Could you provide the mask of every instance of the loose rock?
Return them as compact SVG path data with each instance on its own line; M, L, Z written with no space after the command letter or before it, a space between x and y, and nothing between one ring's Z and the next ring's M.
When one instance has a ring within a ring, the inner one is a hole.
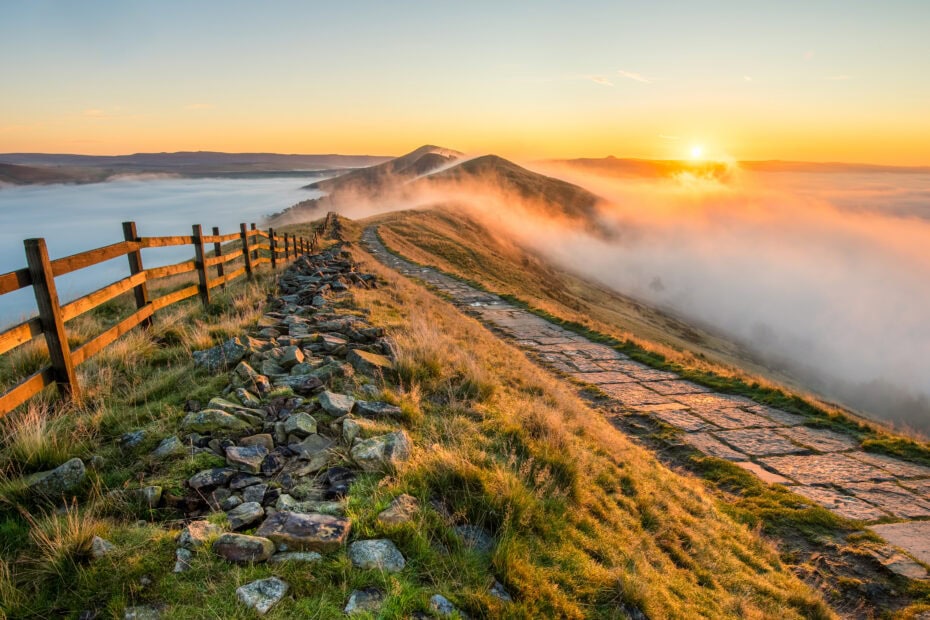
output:
M75 490L82 485L86 478L86 469L80 458L73 458L53 470L35 473L25 479L25 483L31 492L51 497L56 497Z
M275 551L275 545L271 540L262 537L233 533L225 533L217 539L213 545L213 551L228 561L238 563L257 563L269 560Z
M272 577L255 581L249 584L239 587L236 591L238 599L244 604L262 615L266 613L284 597L289 587L287 583L276 577Z
M382 591L376 588L370 587L359 590L354 590L350 596L344 611L349 616L369 612L376 614L380 609L384 600L384 595Z
M376 569L391 572L399 572L405 567L405 559L392 541L385 539L373 539L353 542L349 548L349 557L355 567L362 569Z
M399 465L410 458L410 441L405 431L399 431L360 441L355 444L351 450L351 456L363 470L370 472L395 469Z
M185 529L178 535L177 542L178 545L189 549L193 549L203 545L212 538L222 533L222 529L218 526L205 520L190 522Z
M325 391L319 395L319 402L322 408L329 414L337 417L345 415L352 411L355 401L351 396Z
M237 506L228 512L227 515L231 528L235 530L241 529L250 525L261 519L264 515L264 510L260 503L254 502L246 502Z
M394 499L388 508L380 512L376 520L383 525L399 525L411 521L418 508L418 503L416 498L406 494L402 494Z
M315 551L324 553L337 550L344 545L351 528L351 522L344 518L321 514L304 514L285 511L280 511L268 517L256 531L256 535L265 537L290 549Z

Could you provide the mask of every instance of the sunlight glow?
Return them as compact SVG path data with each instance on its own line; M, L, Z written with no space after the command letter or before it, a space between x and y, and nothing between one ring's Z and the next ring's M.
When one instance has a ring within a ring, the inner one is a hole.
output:
M695 145L691 147L690 154L692 159L701 159L704 151L703 146L699 145Z

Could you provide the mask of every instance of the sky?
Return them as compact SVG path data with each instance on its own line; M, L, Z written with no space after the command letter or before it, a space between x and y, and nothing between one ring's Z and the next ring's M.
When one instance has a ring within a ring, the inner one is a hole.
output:
M492 152L511 157L604 157L684 158L698 145L709 158L861 162L900 165L930 165L930 1L641 2L367 1L321 2L91 1L4 2L0 27L0 152L54 152L100 154L186 150L255 151L397 155L429 142L471 153Z

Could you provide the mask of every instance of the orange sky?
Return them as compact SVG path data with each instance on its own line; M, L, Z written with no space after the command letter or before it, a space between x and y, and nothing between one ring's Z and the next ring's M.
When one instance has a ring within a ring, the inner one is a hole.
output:
M398 154L429 142L473 153L495 152L513 158L602 156L680 158L701 144L708 157L863 162L905 165L930 165L930 36L930 3L899 1L864 7L829 1L810 6L748 6L743 2L666 2L654 7L629 7L610 2L534 3L532 9L481 1L458 5L412 2L397 6L365 2L319 8L298 2L279 2L272 7L243 2L66 4L40 1L5 6L0 39L0 66L0 152L29 151L116 154L146 151L202 150Z

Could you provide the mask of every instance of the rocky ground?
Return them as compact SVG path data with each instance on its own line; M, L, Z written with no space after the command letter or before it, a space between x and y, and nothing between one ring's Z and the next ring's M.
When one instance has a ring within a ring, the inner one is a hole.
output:
M360 473L389 473L410 457L412 446L398 406L379 400L383 385L393 382L394 345L358 311L339 308L351 287L378 287L375 276L358 272L337 232L337 242L318 254L299 258L279 277L279 292L252 333L229 340L214 348L194 353L195 363L214 373L227 373L230 381L225 391L205 403L190 401L177 433L164 439L152 453L154 462L182 455L211 454L225 459L225 465L196 472L187 482L185 495L170 494L155 486L113 494L130 494L152 507L169 505L189 517L177 541L174 572L186 572L195 551L206 546L230 563L315 563L326 554L347 554L352 566L360 570L401 571L407 560L392 540L353 538L352 522L344 515L351 484ZM277 576L244 584L235 591L241 603L263 615L289 594L289 584ZM75 458L55 470L35 475L30 483L34 490L54 497L78 486L86 475L84 462ZM377 612L388 594L374 586L353 591L345 602L345 614ZM409 521L419 506L416 498L401 494L377 518L382 524L395 525ZM450 601L437 593L417 617L465 617ZM461 524L456 529L469 547L489 549L494 541L480 528ZM157 604L127 608L124 618L159 618L161 608ZM113 551L112 543L96 537L93 552L97 558ZM500 583L495 583L490 593L507 602L511 597ZM124 443L140 439L126 435ZM224 512L225 519L208 518Z

